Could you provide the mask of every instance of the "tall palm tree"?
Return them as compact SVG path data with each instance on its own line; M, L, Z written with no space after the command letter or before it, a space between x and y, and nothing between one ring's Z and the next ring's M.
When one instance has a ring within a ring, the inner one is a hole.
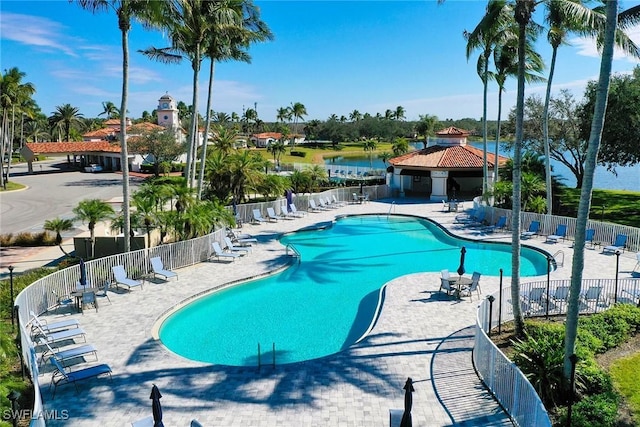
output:
M281 141L276 141L267 147L267 151L271 153L272 153L277 169L279 170L280 166L280 157L286 152L286 148L283 142Z
M63 240L61 234L62 232L70 230L73 228L73 221L70 219L65 219L57 217L51 220L46 220L44 224L44 230L55 232L56 236L55 240L60 249L65 255L65 256L70 257L70 255L66 252L62 246L62 242Z
M375 141L373 140L367 140L363 145L363 147L364 151L369 153L370 166L372 169L372 161L373 151L376 149L377 145Z
M120 113L118 109L114 103L110 101L104 101L106 102L102 102L103 112L99 113L98 116L100 116L105 115L107 119L115 118L119 116Z
M292 140L292 144L291 149L293 150L295 143L295 137L299 134L299 130L297 125L299 119L303 119L307 114L306 108L301 102L295 102L291 107L291 113L294 120L294 129L295 135Z
M404 107L400 106L397 106L395 110L394 115L395 120L402 121L405 117L405 111Z
M91 250L90 258L93 258L95 251L95 227L97 223L113 218L115 212L111 205L99 199L86 199L79 202L77 206L73 209L73 213L76 215L76 219L87 223L90 232ZM123 239L125 242L129 240L127 234L125 234Z
M290 107L281 107L277 109L277 113L276 118L279 121L283 123L284 123L286 119L287 121L291 120L292 116L291 110Z
M465 32L465 37L467 41L466 53L468 59L476 49L481 49L482 52L478 59L477 66L477 72L483 83L483 114L482 118L483 134L483 179L482 184L484 198L488 192L488 173L487 150L487 106L488 84L489 79L493 77L489 70L489 63L492 52L495 47L506 43L506 39L513 34L507 30L511 20L512 12L511 5L505 0L489 0L487 5L486 12L480 22L472 32Z
M136 223L143 224L147 233L147 247L152 247L151 236L151 231L155 222L155 218L157 213L157 201L152 192L138 191L133 193L132 198L132 202L136 212L132 215L137 218L133 221Z
M428 138L429 134L433 133L436 124L437 124L438 120L437 116L430 115L426 114L426 115L419 115L419 121L415 128L417 133L424 135L423 148L427 148L428 142Z
M571 283L565 328L564 353L564 365L563 374L566 380L570 379L572 367L571 357L575 352L575 343L577 334L578 320L580 305L579 298L582 281L582 274L584 266L584 252L586 228L590 209L594 175L601 138L607 104L612 65L614 46L616 40L617 22L620 18L620 26L623 30L633 23L637 24L640 19L640 5L622 12L618 18L618 0L611 0L606 2L605 9L606 22L604 31L602 55L595 106L585 164L585 171L576 221L574 252L572 262ZM564 383L569 384L569 380Z
M552 210L552 194L550 156L549 135L549 107L551 100L551 90L558 49L561 45L566 44L568 35L572 32L584 35L597 35L604 27L606 19L600 8L593 10L583 5L581 0L574 0L570 9L565 6L566 1L556 0L547 0L545 4L546 8L545 19L548 25L547 39L552 48L552 54L546 92L543 115L543 140L546 160L546 185L547 213L550 214ZM638 48L622 30L616 30L616 43L627 53L637 58L640 56Z
M130 208L129 201L130 197L126 118L128 95L129 69L129 48L128 35L131 28L131 20L135 18L147 25L152 25L160 21L161 13L173 4L169 2L161 2L153 0L76 0L83 9L89 10L93 13L112 10L118 16L118 26L121 33L122 59L122 84L120 112L120 143L121 148L120 160L123 177L123 204L124 236L130 236ZM130 252L130 239L124 238L124 252Z
M79 125L83 124L82 120L83 114L78 111L80 110L68 103L60 106L56 106L56 111L54 111L49 119L50 124L53 126L61 126L64 131L64 141L70 141L70 133L72 125L76 124Z
M362 118L362 114L357 110L353 110L349 115L349 119L353 122L357 122L361 120Z

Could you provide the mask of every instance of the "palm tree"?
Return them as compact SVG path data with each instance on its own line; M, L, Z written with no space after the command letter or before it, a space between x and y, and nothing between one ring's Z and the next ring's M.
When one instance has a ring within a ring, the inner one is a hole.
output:
M277 109L277 112L276 119L284 124L285 120L290 121L292 117L292 113L290 107L282 107Z
M393 154L387 151L385 151L378 155L378 158L382 160L386 169L386 164L389 159L392 158Z
M157 212L157 206L158 202L153 193L146 191L138 191L133 193L132 198L132 202L136 212L132 216L136 218L133 222L143 224L147 233L147 247L152 247L151 236L151 230L152 230Z
M315 164L305 168L304 172L307 173L311 181L312 190L316 190L318 186L320 181L323 181L327 179L327 173L325 169L321 165Z
M392 149L393 153L395 156L399 156L408 152L409 150L409 146L408 141L404 138L398 138L393 141L392 145Z
M485 198L488 191L487 134L487 105L488 83L489 79L493 77L489 72L489 59L494 48L499 45L504 44L506 39L513 34L505 30L509 28L509 23L511 20L511 5L505 0L489 0L485 14L480 22L471 33L465 32L465 37L467 40L467 45L466 54L468 59L473 51L479 48L483 50L478 59L477 66L477 72L483 83L483 116L482 120L483 126L483 194Z
M430 115L426 114L426 115L419 115L419 121L415 128L417 133L424 135L423 148L427 148L428 142L428 138L429 134L433 133L435 126L438 122L437 116Z
M106 115L107 120L108 119L115 118L119 117L120 113L118 109L114 103L110 101L104 101L106 102L102 102L103 109L102 113L98 114L98 116Z
M400 106L397 106L395 112L394 111L394 116L395 120L401 121L402 120L405 118L405 111L404 107Z
M83 114L79 112L79 109L69 104L64 104L56 107L56 111L54 111L49 119L50 124L53 126L61 126L64 131L64 141L70 141L70 133L72 125L77 124L83 124L82 120Z
M298 120L304 118L308 114L304 105L299 102L297 102L292 105L291 110L292 117L294 118L294 130L295 134L292 140L291 150L293 150L295 145L295 137L299 134L299 130L297 124L298 124Z
M123 198L124 236L130 235L130 207L129 202L130 196L126 120L128 93L129 69L129 52L128 35L131 28L131 20L135 17L148 25L157 23L162 10L170 7L171 3L151 0L76 0L81 7L95 13L101 11L113 10L118 18L118 25L121 32L122 58L122 71L123 75L120 113L120 160L123 177ZM124 238L124 252L130 252L130 239Z
M70 257L70 255L66 252L62 246L62 238L61 233L65 231L71 230L73 227L73 221L70 219L65 219L57 217L51 220L46 220L44 224L44 230L55 232L56 236L55 240L60 249L65 255L65 256Z
M276 141L267 147L267 151L273 154L274 162L275 163L278 170L280 169L280 156L286 152L286 148L283 142L281 141Z
M97 223L110 219L114 216L115 212L111 205L99 199L86 199L79 202L77 206L73 209L73 213L76 215L76 219L87 223L90 232L91 250L91 258L95 255L95 227ZM126 233L123 238L125 242L129 239Z
M579 296L582 283L582 274L584 266L584 252L586 228L590 209L594 175L604 122L612 65L614 46L616 38L618 15L618 0L610 0L605 4L606 20L604 35L604 40L598 86L585 166L585 171L576 221L574 251L572 262L571 283L565 328L564 353L564 366L563 373L565 380L565 384L569 384L572 367L571 358L575 353L575 343L577 334L578 320L580 305ZM630 23L637 23L640 18L640 6L635 6L620 14L621 28L625 28Z
M362 114L357 110L353 110L349 115L349 119L353 122L357 122L361 120L362 118Z
M372 168L372 158L373 152L376 148L377 144L374 140L368 140L363 144L363 148L365 152L369 152L370 167Z
M235 144L238 133L235 129L228 129L218 124L213 131L214 133L214 144L216 149L226 154L230 154L231 152L235 150Z

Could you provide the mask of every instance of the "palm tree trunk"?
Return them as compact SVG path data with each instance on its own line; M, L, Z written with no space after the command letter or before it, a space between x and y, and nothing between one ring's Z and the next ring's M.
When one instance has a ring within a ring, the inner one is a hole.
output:
M495 146L494 171L494 178L493 183L494 187L498 181L499 163L499 144L501 129L501 121L502 99L502 89L503 88L499 87L498 102L497 125L496 139Z
M549 128L548 124L549 120L549 106L551 94L551 89L557 54L557 47L554 46L553 48L548 81L547 84L545 101L543 113L543 139L544 143L545 165L546 192L547 210L547 214L552 214L552 191L551 174L550 157L549 134Z
M122 91L120 123L121 153L121 165L123 177L122 187L123 191L122 211L123 213L123 231L124 253L131 251L130 238L130 202L129 171L126 126L127 96L128 98L128 78L129 72L128 68L129 60L128 35L128 30L122 29L123 74ZM92 235L92 244L94 244L94 240Z
M197 197L200 201L202 198L202 193L207 154L207 145L210 126L210 116L212 96L212 91L215 69L215 61L212 57L211 61L207 96L206 117L204 140L201 156L201 162L199 174L199 178L197 188Z
M617 20L617 14L618 0L611 0L606 2L606 21L603 50L593 118L585 163L584 177L576 222L574 250L572 265L571 284L565 330L564 368L563 373L566 380L570 380L571 370L570 358L575 352L575 344L577 333L579 306L579 301L584 263L585 234L591 202L594 175L604 122L607 105Z
M511 296L513 307L515 333L517 337L522 337L524 333L524 322L520 302L520 263L521 243L520 239L521 191L521 179L522 173L521 169L522 157L523 128L525 84L525 47L527 22L519 22L518 74L517 91L516 118L516 126L512 175L513 185L512 201L513 201L511 224L512 224L512 264L511 287Z
M488 188L488 174L487 151L487 104L488 82L488 58L486 54L485 56L484 67L482 81L483 79L483 118L482 122L483 128L483 199L487 198Z
M187 180L187 185L189 188L193 188L193 175L195 164L195 156L198 140L198 110L197 106L198 98L198 78L200 67L200 45L196 43L195 56L192 62L193 76L193 86L192 109L191 131L189 148L187 154L187 159L186 172L185 176Z

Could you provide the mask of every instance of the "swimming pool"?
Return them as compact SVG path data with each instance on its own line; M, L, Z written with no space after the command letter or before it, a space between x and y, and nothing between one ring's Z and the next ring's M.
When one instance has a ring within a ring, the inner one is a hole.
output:
M501 267L508 276L511 270L511 247L505 244L476 242L453 237L429 220L407 216L363 215L339 218L332 225L321 229L297 232L283 236L279 241L284 245L293 245L301 255L301 262L275 275L222 290L198 299L169 316L160 327L159 336L166 348L184 357L201 362L238 366L254 366L258 364L258 343L262 344L262 364L272 364L272 347L275 343L276 364L290 363L313 359L336 353L354 344L368 329L375 317L381 287L387 282L401 275L420 272L437 272L445 268L454 271L458 268L461 246L467 247L465 266L467 272L478 271L485 275L498 275ZM547 264L545 254L529 248L522 248L521 276L546 275Z

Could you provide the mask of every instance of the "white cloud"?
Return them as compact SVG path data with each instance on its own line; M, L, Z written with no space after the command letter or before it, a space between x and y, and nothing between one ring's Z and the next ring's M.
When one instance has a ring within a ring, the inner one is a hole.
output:
M594 38L580 37L576 37L569 40L569 44L573 46L576 50L576 53L583 56L599 58L601 55L597 48L596 42ZM628 55L620 49L616 47L614 50L614 60L625 60L632 63L636 63L640 62L639 60ZM636 45L640 46L640 24L627 30L626 32L629 37Z
M2 27L1 37L6 40L10 40L27 45L32 46L60 51L70 56L76 57L77 55L73 49L69 48L70 44L68 39L64 34L66 28L57 22L44 18L27 15L10 13L2 13L0 16L0 27Z

